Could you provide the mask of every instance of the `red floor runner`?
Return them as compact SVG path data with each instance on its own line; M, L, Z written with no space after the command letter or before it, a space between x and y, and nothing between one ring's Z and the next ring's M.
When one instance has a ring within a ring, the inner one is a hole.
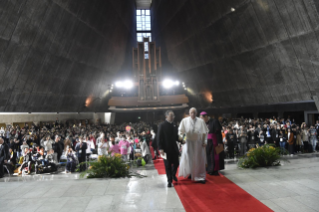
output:
M191 180L180 177L178 182L174 183L174 187L184 207L187 212L203 212L207 211L226 212L242 211L247 212L268 212L273 211L248 193L222 175L218 176L213 176L207 175L206 184L200 184L192 182ZM159 159L154 161L154 165L158 172L158 174L165 174L165 168L164 164L163 159ZM153 150L151 147L151 153L154 158Z
M161 159L153 160L154 167L157 169L159 175L166 174L165 167L163 159L159 158ZM150 142L150 150L152 157L153 159L154 157L154 151L152 145L151 147L152 142Z

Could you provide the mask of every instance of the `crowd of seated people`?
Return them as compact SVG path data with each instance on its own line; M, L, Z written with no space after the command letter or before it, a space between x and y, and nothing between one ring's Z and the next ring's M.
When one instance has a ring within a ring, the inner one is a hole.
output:
M236 151L238 156L244 155L249 149L254 148L258 145L261 146L265 144L272 144L282 149L281 154L288 154L292 156L295 154L304 153L316 152L319 147L317 142L319 133L319 121L314 125L308 127L306 123L298 124L293 120L273 117L268 119L245 119L243 118L230 121L225 120L221 120L223 129L222 132L223 139L229 158L234 158L234 152Z
M9 147L9 152L10 158L4 166L11 175L16 169L19 175L26 174L31 174L31 172L40 173L55 172L60 164L65 164L65 169L66 173L70 173L75 172L77 165L82 162L89 160L92 156L121 154L124 161L135 159L135 153L139 151L143 156L145 161L149 161L150 157L149 143L152 137L150 133L151 126L143 122L137 123L127 123L120 125L99 124L99 125L87 123L84 127L81 123L71 124L68 122L61 124L57 121L52 123L47 123L42 126L33 124L30 128L27 123L21 129L19 125L15 126L9 126L0 129L1 136L5 142ZM84 165L80 165L78 170L82 171L88 168ZM125 129L127 125L131 126L129 132Z
M0 129L0 135L8 147L8 157L4 165L10 174L16 171L20 174L55 172L58 168L60 164L65 164L65 169L66 173L70 173L75 172L78 164L90 160L91 156L121 154L123 160L134 160L137 152L143 157L146 163L151 160L150 141L156 140L156 125L147 124L143 122L135 123L124 123L120 125L98 124L87 124L83 127L80 123L72 122L74 123L67 122L63 124L57 121L50 123L46 123L42 126L34 124L30 127L26 123L24 127L16 126L8 126ZM237 156L242 156L251 148L255 148L257 144L261 146L265 144L273 144L282 149L282 153L291 155L301 153L314 152L318 150L319 120L315 125L308 127L305 122L300 125L289 119L286 120L274 117L271 119L246 119L220 120L223 128L222 133L225 149L229 158L234 158L237 151ZM78 170L82 171L88 168L84 165L80 165ZM155 148L154 154L159 155Z

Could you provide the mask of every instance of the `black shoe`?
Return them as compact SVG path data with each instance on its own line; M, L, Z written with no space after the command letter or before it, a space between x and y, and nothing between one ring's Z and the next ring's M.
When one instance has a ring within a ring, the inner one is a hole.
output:
M206 183L206 180L199 180L201 181L196 181L196 183L206 184L204 183Z
M192 178L190 174L188 178L189 179L191 179Z
M156 160L157 159L156 155L153 159L152 157L152 160Z
M170 182L168 182L167 187L172 187L172 183Z
M218 171L214 171L212 174L212 175L216 176L220 176L219 175Z
M207 174L212 175L213 175L213 172L207 172Z
M176 183L178 180L176 176L173 176L173 179Z

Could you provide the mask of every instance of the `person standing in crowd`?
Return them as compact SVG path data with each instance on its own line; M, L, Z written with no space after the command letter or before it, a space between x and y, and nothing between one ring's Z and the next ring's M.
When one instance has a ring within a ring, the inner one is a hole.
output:
M105 141L103 138L100 143L99 141L98 148L98 154L99 156L104 155L108 155L107 151L109 148L108 142L105 142Z
M52 144L54 143L51 139L50 135L47 135L46 138L47 139L42 142L44 143L40 145L43 146L45 151L46 152L50 151L52 148Z
M154 157L153 160L154 160L158 159L156 158L159 157L159 153L157 148L158 146L157 141L157 137L155 132L157 132L157 124L156 126L154 123L153 128L151 131L151 135L152 145L154 153Z
M254 135L255 137L254 132L255 134L255 127L253 126L251 126L250 130L249 128L248 137L248 143L247 141L248 147L249 149L257 147L256 146L255 139Z
M310 144L312 145L312 149L310 149L314 152L316 152L317 137L317 133L315 128L313 128L315 127L311 125L309 132L310 138Z
M85 162L86 158L86 153L87 145L84 141L83 143L83 137L81 136L79 137L79 141L76 145L75 150L76 150L79 163ZM83 165L80 165L80 171L84 171L86 166L86 165L81 164Z
M116 154L120 153L120 149L119 145L115 143L115 136L114 138L113 136L114 139L111 139L112 145L109 149L109 152L111 152L111 155L114 156Z
M218 146L222 146L223 144L222 134L221 133L222 127L218 119L212 118L209 119L207 113L204 111L200 113L200 117L206 124L209 131L207 137L207 144L206 151L207 165L206 170L208 174L213 175L219 176L218 171L224 169L224 161L225 155L224 151L223 151L218 154L216 153L216 149L214 149Z
M255 145L260 145L259 134L259 132L256 127L254 133L253 131L254 141Z
M122 159L125 161L129 160L128 148L130 147L130 143L126 140L126 136L124 135L123 134L122 139L119 143L118 145L120 149L120 152L122 156Z
M183 119L180 124L179 129L179 135L186 135L186 143L184 146L181 158L181 164L179 172L179 176L188 177L194 181L204 184L206 183L206 152L205 148L207 144L207 135L209 131L207 127L205 122L201 119L196 117L197 113L196 107L189 110L189 117Z
M244 155L246 153L247 139L247 131L244 124L243 126L242 124L242 128L239 130L240 146L240 155Z
M293 156L294 152L294 147L293 149L294 145L294 134L292 133L290 128L287 129L288 133L287 135L288 141L288 146L289 144L288 149L290 155Z
M25 148L24 151L24 157L23 162L19 168L18 174L21 175L23 170L23 169L27 167L28 169L28 174L32 173L31 172L32 165L31 167L31 165L33 162L32 158L31 153L29 150L29 148Z
M55 141L52 145L52 148L57 155L57 162L60 162L60 159L64 149L64 145L63 144L60 140L61 140L61 136L60 135L56 135L55 137Z
M308 152L308 148L309 144L308 146L309 142L308 144L309 138L309 133L305 122L303 122L301 126L301 138L304 145L304 151L307 152Z
M266 141L266 144L269 144L274 143L271 136L271 129L269 125L267 124L265 127L266 135L266 139L265 137Z
M128 155L129 159L134 160L134 149L135 151L134 144L135 146L134 141L134 139L133 141L132 136L133 135L129 134L127 136L127 141L128 141L130 145L128 149Z
M229 157L230 159L234 159L234 151L235 145L237 142L237 137L236 135L231 128L230 128L227 134L226 135L226 142L228 147Z
M294 141L293 145L294 153L295 155L296 151L296 146L297 134L295 125L292 125L291 128L291 132L293 133L294 137L293 141Z
M286 138L283 130L280 130L279 133L279 145L280 143L281 154L283 154L287 151L285 149L286 143Z
M73 147L73 143L71 141L69 136L68 135L64 141L64 149L65 153L68 147L71 148Z
M4 169L3 165L9 161L7 161L9 158L9 148L7 144L5 143L3 138L1 136L0 138L0 178L3 178L4 174Z
M150 139L148 135L147 135L145 131L142 131L141 135L140 136L140 140L145 140L148 146L149 146Z
M260 130L258 135L259 141L259 146L263 146L265 143L265 137L266 139L265 131L261 130Z
M89 158L89 155L92 154L96 153L95 147L93 141L90 140L88 136L84 136L84 141L87 145L87 148L86 153Z
M276 126L277 125L273 124L272 123L270 132L272 141L271 143L275 145L276 146L277 146L277 142L278 136L276 128Z
M14 152L12 148L9 148L9 158L6 163L4 163L7 167L10 172L11 175L14 171L15 166L17 163L17 156L16 152Z
M105 140L106 142L105 136L106 135L102 132L101 131L99 138L97 138L96 143L98 146L100 142L101 144L102 140Z
M164 158L164 162L166 171L167 181L167 185L168 187L172 187L172 180L177 181L176 173L179 165L179 151L176 143L179 139L178 138L178 133L176 124L172 122L174 122L174 112L170 110L168 110L165 114L166 120L159 125L157 133L158 144L158 148L162 157L166 154L166 158Z
M299 126L296 126L296 141L295 148L295 152L300 153L301 153L301 148L302 144L301 139L301 132Z
M67 146L66 153L67 160L66 169L66 173L70 173L69 172L71 173L75 171L76 162L75 157L74 157L72 148L68 147Z
M13 153L14 151L17 155L17 158L20 158L21 154L19 153L21 152L20 149L21 146L19 140L16 138L13 139L14 142L12 147L13 149Z
M148 146L145 140L140 140L140 147L142 155L143 158L146 164L147 164L151 157L151 154Z

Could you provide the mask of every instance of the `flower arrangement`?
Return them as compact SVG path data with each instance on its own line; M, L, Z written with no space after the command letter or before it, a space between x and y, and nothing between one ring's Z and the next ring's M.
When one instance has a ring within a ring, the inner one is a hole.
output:
M130 167L126 162L122 160L121 154L114 154L114 156L106 155L99 156L97 161L84 162L78 165L80 165L85 164L89 166L88 170L81 172L80 177L82 178L86 176L88 178L113 178L130 177L134 176L139 177L145 177L145 176L135 173L130 172Z
M238 166L242 168L252 168L261 167L276 166L280 166L280 152L281 152L280 148L277 148L272 145L268 144L262 146L261 147L257 145L257 148L252 148L241 158L240 159L238 163Z

